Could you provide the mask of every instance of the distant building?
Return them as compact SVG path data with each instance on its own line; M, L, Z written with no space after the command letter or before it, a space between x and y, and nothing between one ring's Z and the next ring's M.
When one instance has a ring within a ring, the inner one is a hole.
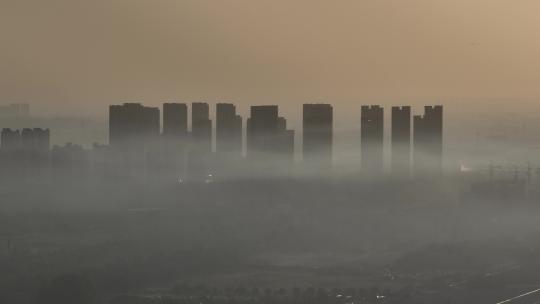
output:
M49 129L33 128L25 128L21 131L4 128L1 133L1 149L5 151L17 151L37 153L48 153L50 148L50 133Z
M159 108L144 106L138 103L125 103L122 105L111 105L109 108L109 142L112 148L130 148L144 146L157 138L160 133L160 117Z
M30 116L30 108L29 104L23 103L11 103L13 104L5 105L0 105L0 118L7 117L19 118L26 117Z
M278 135L276 139L276 150L287 163L292 165L294 158L294 142L295 130L287 130L287 123L286 119L282 117L278 117Z
M212 147L212 122L209 115L209 107L208 103L203 103L197 102L192 104L192 122L191 141L188 156L188 171L187 176L190 181L204 181L208 179L208 176L212 174L210 167Z
M278 106L251 106L250 115L247 122L247 154L249 158L260 152L270 152L268 153L276 152L276 147L273 140L278 133Z
M121 105L111 105L109 109L109 146L114 152L119 154L117 158L118 179L125 180L136 180L140 182L146 182L151 171L152 163L155 156L156 143L160 141L160 113L159 108L144 106L138 103L125 103Z
M391 161L392 175L400 177L409 177L411 168L411 106L400 106L398 107L392 107L391 128Z
M242 119L236 112L236 108L233 104L225 103L218 103L216 106L216 152L221 153L228 153L240 155L242 151Z
M8 129L3 129L1 133L1 138L0 161L4 170L1 174L3 178L7 178L11 180L28 179L36 179L45 178L49 163L50 141L50 133L49 129L33 128L25 128L21 131Z
M430 176L442 174L443 140L443 106L425 106L424 115L414 115L414 144L413 148L414 162L414 172L415 176L431 175Z
M313 169L330 169L332 164L333 127L333 107L329 104L303 104L303 161L306 166Z
M50 148L50 133L49 129L34 128L32 129L28 128L24 128L21 133L21 147L23 151L30 151L36 153L48 153Z
M361 106L361 162L362 170L365 174L372 175L370 174L380 175L383 171L383 151L384 129L384 113L383 108L377 105L370 106Z
M212 127L212 122L209 117L209 105L206 103L192 103L192 139L194 145L198 145L201 150L211 151Z
M188 114L187 105L184 103L163 103L163 135L168 137L179 138L186 138L188 133Z
M283 170L283 166L291 166L294 159L294 131L287 129L286 120L282 117L278 117L278 106L271 105L267 106L252 106L250 116L247 122L247 156L257 164L265 166L264 173L270 173L270 170Z
M151 178L154 182L165 183L176 183L180 180L185 179L185 175L187 152L190 142L188 127L188 108L186 104L182 103L163 103L163 131L160 143L152 152L150 166L149 170L151 174Z
M3 128L1 134L0 143L1 147L0 145L2 151L20 151L22 146L21 145L21 134L19 130L14 130L7 128Z

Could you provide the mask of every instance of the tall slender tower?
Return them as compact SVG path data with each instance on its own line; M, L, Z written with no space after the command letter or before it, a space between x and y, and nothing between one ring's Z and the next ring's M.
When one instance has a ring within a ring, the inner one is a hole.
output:
M400 106L398 107L392 107L391 143L392 147L391 148L391 162L392 174L397 177L407 178L410 176L411 152L411 106Z
M202 151L211 151L212 129L212 123L209 117L209 105L206 103L192 103L192 137L193 145L197 145Z
M188 169L187 175L189 180L196 181L205 181L212 174L210 165L212 146L212 122L209 117L209 105L206 103L192 103L192 121L191 142L188 154Z
M153 171L155 178L162 183L174 183L185 180L186 174L186 166L187 148L189 147L188 118L188 109L186 103L163 103L163 130L161 142L158 149L156 149L156 154L153 158Z
M362 170L365 174L374 175L382 175L383 171L383 154L384 120L384 109L378 105L374 105L370 106L361 106L361 160Z
M303 159L304 163L308 169L317 171L328 170L332 167L332 155L333 133L333 107L329 104L303 104Z
M443 108L442 104L437 106L425 106L424 115L414 115L414 173L415 177L430 176L440 176L442 172L443 144Z
M218 103L216 106L216 152L221 153L230 153L240 155L242 151L242 118L236 114L236 108L233 104L225 103Z

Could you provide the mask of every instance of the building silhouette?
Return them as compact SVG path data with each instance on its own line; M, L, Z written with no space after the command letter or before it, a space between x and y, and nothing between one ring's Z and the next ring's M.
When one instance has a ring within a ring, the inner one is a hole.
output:
M49 129L33 128L34 129L28 128L24 128L21 133L21 147L23 151L28 151L33 153L44 154L48 153L50 148L50 133Z
M1 138L1 144L0 146L3 151L15 151L37 153L45 154L49 152L50 146L50 133L49 129L33 128L25 128L21 131L4 128L1 133L0 140Z
M112 147L117 148L128 148L143 147L156 139L160 133L160 117L159 108L144 106L138 103L125 103L122 105L111 105L109 108L109 142Z
M303 104L303 159L305 166L309 169L318 171L330 169L332 164L333 127L333 107L329 104Z
M184 103L163 103L163 135L168 137L180 139L185 139L188 134L188 114L187 105Z
M227 103L218 103L216 106L216 152L223 153L241 155L242 149L242 118L236 112L236 108L233 104Z
M383 173L383 151L384 129L384 112L383 108L377 105L373 105L369 106L361 106L361 162L362 170L365 174L374 175L372 174L379 175Z
M206 150L209 152L211 151L212 129L212 123L209 117L209 105L206 103L201 103L197 102L192 104L192 144L197 145L199 150Z
M3 128L1 134L0 143L0 147L2 151L7 151L5 152L14 151L20 151L21 149L21 134L19 130L13 130L9 128Z
M292 165L294 158L294 141L295 131L287 129L287 123L286 119L282 117L278 117L278 133L276 137L276 149L278 153L278 157L282 157L286 165Z
M13 104L5 105L0 105L0 118L6 117L17 118L21 118L30 116L30 108L29 104L23 103L11 103Z
M22 143L20 130L13 130L8 128L4 128L1 133L0 140L0 167L1 165L0 175L1 179L6 181L21 180L24 176L24 170L25 156L22 152Z
M250 116L247 121L246 131L247 137L247 156L252 157L261 153L271 153L276 152L276 147L274 142L279 130L278 121L278 106L270 105L265 106L252 106L250 109Z
M158 145L151 151L149 169L149 179L157 183L167 184L175 183L185 179L186 172L186 166L187 150L190 143L188 128L188 106L184 103L163 103L163 130L161 138Z
M144 106L138 103L125 103L121 105L111 105L109 108L109 144L111 148L110 155L115 157L118 170L117 180L135 180L139 182L146 182L151 173L154 159L157 154L155 151L160 138L160 113L159 108Z
M205 181L211 173L210 168L212 145L212 122L209 117L209 105L205 103L196 102L192 104L192 121L191 140L187 158L188 160L188 168L187 176L190 181Z
M259 168L262 173L272 175L270 174L282 173L285 168L289 169L294 159L294 131L287 129L286 120L282 117L278 117L278 106L272 105L264 106L252 106L250 112L250 117L247 121L247 157Z
M4 128L0 134L1 144L1 162L5 172L2 172L3 177L13 178L11 180L30 179L36 179L45 178L49 163L50 141L50 133L49 129L33 128L25 128L21 131Z
M436 106L425 106L424 111L424 115L414 115L414 137L413 141L414 169L414 175L419 177L424 176L440 176L442 172L443 136L443 106L440 105Z
M398 106L392 107L391 128L391 168L393 176L402 177L409 177L411 168L411 106Z

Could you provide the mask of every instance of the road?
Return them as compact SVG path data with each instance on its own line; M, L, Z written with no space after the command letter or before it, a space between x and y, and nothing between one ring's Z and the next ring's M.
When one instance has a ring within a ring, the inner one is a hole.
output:
M515 303L521 299L523 299L526 297L528 297L536 294L540 294L540 288L538 289L524 293L514 297L496 303L496 304ZM530 304L534 304L539 303L538 300L537 298L535 302L529 302Z

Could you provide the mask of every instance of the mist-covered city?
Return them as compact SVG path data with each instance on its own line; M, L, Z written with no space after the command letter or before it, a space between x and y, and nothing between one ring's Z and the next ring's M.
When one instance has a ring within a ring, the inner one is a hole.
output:
M358 0L352 1L280 0L0 0L0 304L429 304L532 304L540 302L540 73L539 2L495 0Z
M495 303L536 290L538 282L538 225L540 182L535 157L510 162L495 153L488 159L462 161L447 148L444 106L427 106L414 113L410 106L361 106L358 110L358 130L350 149L335 132L334 106L322 103L304 104L301 111L301 133L289 128L277 105L252 106L248 117L241 117L232 103L167 103L157 108L134 102L109 106L108 123L100 128L108 130L108 142L82 145L77 143L51 144L56 125L31 113L29 104L5 105L1 116L6 126L1 132L2 190L2 301L9 303L230 303ZM30 128L17 127L14 122L26 121ZM488 135L481 140L497 145ZM535 300L535 292L523 298ZM45 125L38 129L33 122Z

